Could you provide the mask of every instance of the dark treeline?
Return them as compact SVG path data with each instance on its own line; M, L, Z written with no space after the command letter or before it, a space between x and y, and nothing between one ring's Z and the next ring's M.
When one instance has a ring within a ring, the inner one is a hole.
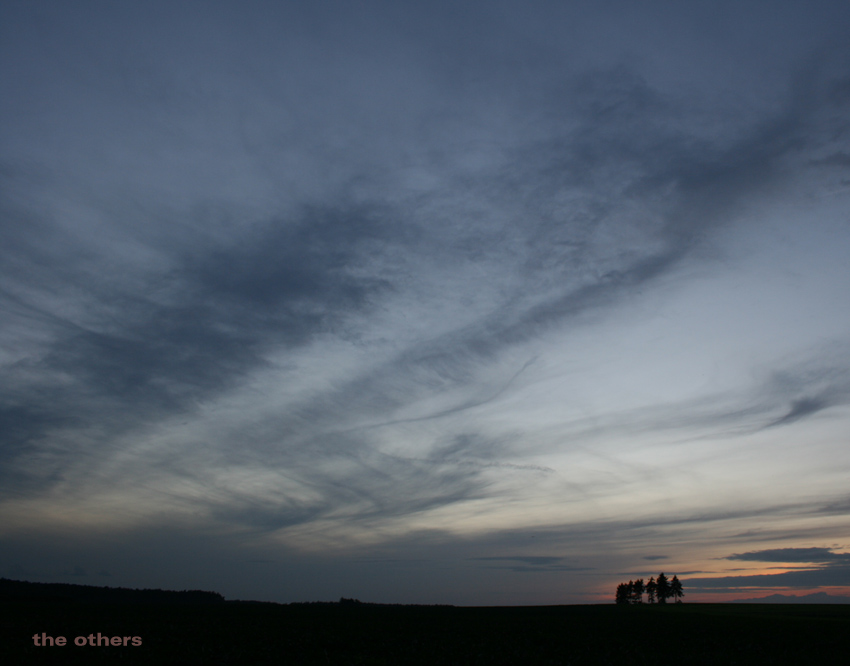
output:
M218 593L198 590L174 591L155 589L140 589L116 588L60 583L37 583L0 578L0 601L70 602L101 603L166 604L207 604L224 602L224 597Z
M639 604L644 602L643 596L646 592L648 603L666 603L668 599L674 599L676 603L680 603L684 594L681 583L676 575L669 581L663 572L656 578L651 578L646 583L641 579L619 584L616 591L615 600L617 604Z
M250 606L332 607L361 608L409 607L414 608L453 608L453 605L441 604L424 605L416 604L392 604L364 602L354 598L341 598L337 601L292 602L286 605L274 602L243 600L226 600L220 593L196 590L176 591L157 589L140 589L116 588L60 583L38 583L0 578L0 602L74 602L95 603L192 605L219 604Z
M338 602L326 601L292 602L283 605L294 607L323 607L340 606L348 608L389 608L394 607L417 608L455 608L455 606L450 604L410 604L388 603L363 602L358 599L342 597Z

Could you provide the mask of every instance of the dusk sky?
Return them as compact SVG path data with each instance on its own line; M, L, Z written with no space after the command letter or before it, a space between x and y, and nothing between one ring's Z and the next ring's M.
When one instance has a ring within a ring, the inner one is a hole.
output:
M687 602L850 590L850 2L838 1L369 1L125 2L6 0L0 4L0 576L31 581L218 591L227 597L288 602L355 598L371 602L509 605L613 602L617 583L662 572L682 578Z

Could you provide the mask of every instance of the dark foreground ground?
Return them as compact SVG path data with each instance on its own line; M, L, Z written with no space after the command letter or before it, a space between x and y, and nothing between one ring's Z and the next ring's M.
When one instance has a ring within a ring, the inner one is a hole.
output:
M284 666L306 664L361 665L608 664L776 664L813 665L846 663L850 649L850 605L742 605L688 604L661 606L578 606L485 608L386 606L363 604L322 604L284 605L226 602L202 605L8 600L0 602L0 664L11 666L30 664L272 664ZM101 636L140 637L142 646L76 647L74 637ZM35 647L31 636L43 633L69 641L65 647Z

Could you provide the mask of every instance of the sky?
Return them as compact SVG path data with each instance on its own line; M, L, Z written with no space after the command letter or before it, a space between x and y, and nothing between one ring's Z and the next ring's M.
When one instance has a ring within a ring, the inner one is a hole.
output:
M682 579L686 601L722 601L771 595L850 595L850 43L850 4L842 1L483 1L143 2L7 0L0 10L0 576L30 581L217 591L229 598L290 602L355 598L370 602L475 605L610 603L619 582L665 573Z

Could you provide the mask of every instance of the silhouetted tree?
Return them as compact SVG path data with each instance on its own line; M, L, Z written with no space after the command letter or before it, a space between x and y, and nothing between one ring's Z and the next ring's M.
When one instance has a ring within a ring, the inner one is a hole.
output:
M659 575L656 581L656 594L658 603L666 603L666 601L670 596L670 586L667 578L663 572L659 574Z
M654 577L651 577L646 585L646 590L648 599L648 603L654 604L656 600L656 595L657 587L656 582Z
M353 598L352 599L341 597L338 603L341 605L357 605L363 603L359 599Z
M642 603L642 596L645 588L643 579L637 579L632 583L631 596L631 602L637 604Z
M681 603L681 599L684 595L681 583L676 575L674 575L670 582L670 596L676 599L676 603Z
M617 604L639 604L643 602L643 592L647 593L648 603L666 603L668 598L674 598L677 603L681 603L681 599L684 595L681 582L675 574L670 581L663 572L658 575L657 579L652 576L645 585L643 579L631 580L627 583L622 583L617 586L615 600Z

